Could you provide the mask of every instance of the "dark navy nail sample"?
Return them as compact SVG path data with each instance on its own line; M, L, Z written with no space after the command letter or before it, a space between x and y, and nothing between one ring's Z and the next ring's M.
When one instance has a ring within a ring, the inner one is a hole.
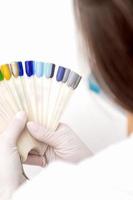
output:
M17 62L18 66L19 76L23 76L24 74L23 66L22 62Z
M55 64L51 64L51 71L50 78L53 78L55 70Z
M27 76L29 76L30 78L30 76L34 75L34 68L35 62L33 61L25 61L25 68Z

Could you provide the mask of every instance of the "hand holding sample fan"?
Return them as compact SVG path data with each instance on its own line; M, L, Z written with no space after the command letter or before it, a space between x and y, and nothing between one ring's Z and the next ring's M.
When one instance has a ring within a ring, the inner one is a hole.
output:
M35 121L43 125L49 130L54 131L57 127L59 123L60 118L73 92L77 87L81 79L81 77L76 73L66 68L62 67L56 68L54 64L40 62L30 61L26 61L24 66L22 62L15 62L8 64L1 65L0 72L0 88L1 92L0 105L0 119L1 123L0 127L0 131L3 131L12 118L18 111L23 110L25 111L30 121ZM38 150L39 154L43 155L45 151L44 144L36 140L29 134L26 128L19 140L18 145L19 152L23 161L25 161L29 152L33 149Z

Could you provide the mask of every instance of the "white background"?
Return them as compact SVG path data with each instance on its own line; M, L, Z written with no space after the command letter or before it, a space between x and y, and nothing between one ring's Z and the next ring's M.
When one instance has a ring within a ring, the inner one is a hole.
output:
M31 59L55 62L57 64L69 67L79 72L83 73L84 66L82 60L82 53L78 50L77 39L77 33L75 29L71 3L73 1L65 0L0 0L0 63L4 63L19 60L27 60ZM124 138L126 134L126 121L124 117L99 99L92 97L87 89L85 81L83 81L73 97L62 119L64 122L69 124L93 152L97 152L110 144L118 141ZM33 174L33 170L28 167L28 173Z

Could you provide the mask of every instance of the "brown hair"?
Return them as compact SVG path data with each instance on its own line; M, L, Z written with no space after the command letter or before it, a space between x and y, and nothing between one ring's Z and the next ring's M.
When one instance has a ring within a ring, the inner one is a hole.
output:
M91 56L92 63L91 68L96 78L105 89L108 88L114 96L119 103L125 108L131 112L133 112L133 0L74 0L74 4L76 16L79 26L80 24L81 31L87 51L88 57Z

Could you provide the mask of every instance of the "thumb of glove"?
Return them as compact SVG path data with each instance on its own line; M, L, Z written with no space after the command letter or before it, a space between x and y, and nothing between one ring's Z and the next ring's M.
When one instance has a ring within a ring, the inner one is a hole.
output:
M54 144L52 140L51 139L54 133L54 132L47 130L46 128L35 122L28 122L27 125L27 127L31 135L36 139L41 142L45 143L50 146L54 146Z

